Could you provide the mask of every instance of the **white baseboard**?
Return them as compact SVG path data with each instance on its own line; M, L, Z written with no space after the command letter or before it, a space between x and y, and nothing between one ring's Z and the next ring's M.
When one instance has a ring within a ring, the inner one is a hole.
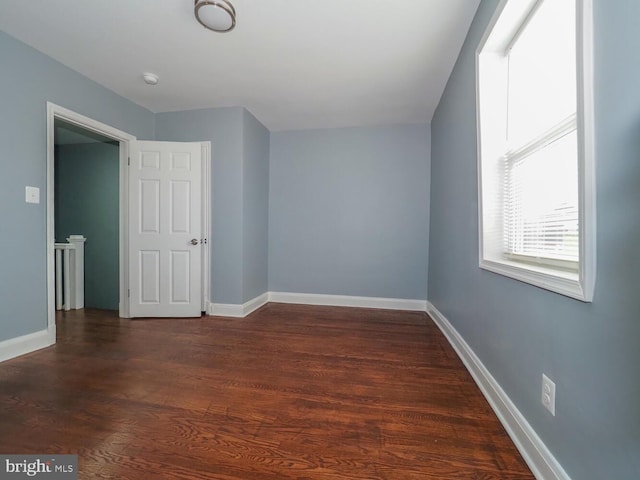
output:
M412 311L426 311L427 302L424 300L402 299L333 295L278 292L269 292L269 302L313 305L336 306L354 307L384 309Z
M269 300L269 292L265 292L265 293L254 298L243 304L228 304L210 303L207 311L207 315L243 318L267 303Z
M250 300L242 305L243 311L243 316L246 316L250 314L267 303L268 303L269 299L269 292L265 292L264 294L258 296L251 300Z
M431 303L427 302L427 312L438 326L463 362L499 419L536 478L540 480L570 480L570 478L525 418L516 407L475 353L444 315Z
M312 294L281 292L267 292L243 304L228 304L210 303L207 311L207 315L243 318L259 308L269 302L312 305L356 307L412 311L425 311L428 303L424 300L383 298L317 294Z
M56 329L54 324L47 329L0 342L0 362L14 358L55 344L56 336Z
M236 304L230 304L210 303L207 313L212 316L237 317L241 318L244 316L243 313L242 305Z

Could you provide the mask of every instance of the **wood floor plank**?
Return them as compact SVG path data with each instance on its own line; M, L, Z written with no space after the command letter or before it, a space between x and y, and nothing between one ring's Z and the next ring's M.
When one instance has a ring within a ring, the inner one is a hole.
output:
M215 318L123 320L111 312L88 309L57 314L58 340L56 346L0 364L0 453L78 453L81 479L358 480L464 479L481 480L503 479L530 480L534 478L464 367L436 326L424 313L348 308L269 304L244 319Z

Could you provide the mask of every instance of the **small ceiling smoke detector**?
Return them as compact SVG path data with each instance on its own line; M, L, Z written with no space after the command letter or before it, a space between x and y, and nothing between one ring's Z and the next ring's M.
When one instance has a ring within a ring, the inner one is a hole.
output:
M143 79L147 85L157 85L159 80L158 76L152 73L143 73Z
M229 32L235 27L236 21L236 13L232 4L227 0L194 0L194 11L196 18L201 25L210 30L217 32Z

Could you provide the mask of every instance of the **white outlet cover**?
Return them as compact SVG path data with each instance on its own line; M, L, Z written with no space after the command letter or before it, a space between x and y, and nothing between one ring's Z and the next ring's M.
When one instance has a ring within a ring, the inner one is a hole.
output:
M28 203L39 204L40 202L40 190L38 187L26 186L25 189L25 201Z
M542 376L542 390L541 401L544 407L549 410L552 415L555 416L555 407L556 387L555 383L544 374Z

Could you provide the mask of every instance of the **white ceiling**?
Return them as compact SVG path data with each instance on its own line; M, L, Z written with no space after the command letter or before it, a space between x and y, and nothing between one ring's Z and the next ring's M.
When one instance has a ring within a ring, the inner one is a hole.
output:
M237 26L231 33L222 34L209 31L198 24L193 15L193 0L0 0L0 29L121 95L154 112L173 111L226 106L245 106L271 131L365 125L430 122L478 4L478 0L232 0L237 12ZM154 88L143 83L141 74L147 70L160 76L160 83Z

